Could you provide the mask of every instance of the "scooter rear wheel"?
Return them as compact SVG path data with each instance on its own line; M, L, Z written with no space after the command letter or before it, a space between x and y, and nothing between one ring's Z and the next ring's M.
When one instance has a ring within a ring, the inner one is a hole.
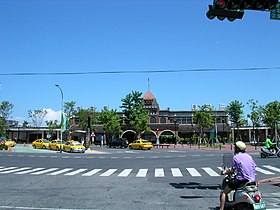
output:
M266 154L262 153L260 153L261 158L266 158L268 156Z

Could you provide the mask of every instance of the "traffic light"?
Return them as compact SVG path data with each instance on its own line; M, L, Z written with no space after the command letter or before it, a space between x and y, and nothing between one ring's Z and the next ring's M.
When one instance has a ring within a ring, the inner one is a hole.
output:
M270 11L276 8L276 4L278 3L278 0L213 0L213 5L209 5L209 10L206 14L209 19L214 19L216 16L219 20L223 20L226 18L231 22L237 19L242 19L242 18L244 14L244 10L253 10Z
M275 8L277 3L278 3L278 0L214 0L214 2L213 4L215 8L220 9L246 9L251 10L270 10Z

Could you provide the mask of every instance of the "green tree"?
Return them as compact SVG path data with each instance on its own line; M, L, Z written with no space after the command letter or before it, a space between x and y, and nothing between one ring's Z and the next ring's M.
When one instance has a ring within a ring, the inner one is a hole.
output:
M90 114L92 118L91 119L91 127L92 129L93 125L97 123L97 117L96 108L94 107L90 107L87 109L80 108L80 109L73 112L73 114L79 118L79 122L78 126L84 130L88 127L88 115Z
M197 124L199 131L200 129L199 140L199 144L201 144L201 140L203 135L204 129L210 128L213 127L214 123L213 111L213 107L210 106L205 104L206 105L198 106L198 110L196 110L193 117L194 118L194 122Z
M268 126L272 128L272 131L274 131L274 135L276 135L278 126L280 121L280 102L278 101L268 103L265 107L262 108L262 119L263 123L264 123Z
M119 107L123 109L123 111L125 118L125 124L135 130L138 139L139 137L140 139L142 131L148 132L150 131L150 127L148 125L149 112L148 111L144 109L144 105L142 97L141 98L142 93L137 91L132 91L132 93L129 93L126 97L121 100L123 105Z
M9 125L7 121L10 116L12 112L12 110L14 107L14 105L7 101L2 101L0 105L0 137L1 135L5 136L6 135L6 131L9 127Z
M111 138L110 137L114 138L117 134L118 135L122 133L121 125L121 121L119 116L116 111L117 110L111 110L105 109L100 112L98 117L98 121L103 125L103 129L106 135L107 139Z
M67 137L68 135L68 139L70 139L70 133L71 119L73 116L75 112L75 108L76 102L72 101L68 102L65 102L64 105L64 111L66 119L66 130L65 132Z
M243 107L244 109L244 105L240 101L236 100L231 102L230 103L226 108L226 111L229 116L229 118L232 123L237 129L237 140L242 140L241 136L240 135L239 128L243 125L245 124L245 120L243 114L244 114ZM234 143L236 139L235 137L234 141Z
M253 127L253 140L255 143L256 139L256 135L255 128L261 126L261 106L258 105L258 101L253 99L251 99L246 103L248 104L251 111L247 116L249 119L250 117Z
M40 109L36 110L28 110L28 115L30 119L31 117L32 122L34 126L34 127L39 128L40 128L45 117L47 113L48 112L44 109ZM37 139L38 137L38 132L37 134Z
M58 122L57 120L53 120L55 121L51 120L49 121L45 121L49 129L50 134L52 135L54 129L59 127Z

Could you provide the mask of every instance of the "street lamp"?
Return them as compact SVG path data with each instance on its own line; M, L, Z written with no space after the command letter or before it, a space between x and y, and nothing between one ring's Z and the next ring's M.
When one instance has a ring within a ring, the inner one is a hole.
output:
M175 141L174 148L176 144L176 122L177 124L176 114L174 114L174 125L175 137Z
M62 128L63 124L62 126L63 121L62 123L63 118L62 118L64 110L63 109L63 104L64 104L63 100L64 96L63 98L63 92L61 88L58 84L55 84L56 87L59 88L59 89L61 93L62 100L61 107L61 126L60 141L60 153L62 153Z

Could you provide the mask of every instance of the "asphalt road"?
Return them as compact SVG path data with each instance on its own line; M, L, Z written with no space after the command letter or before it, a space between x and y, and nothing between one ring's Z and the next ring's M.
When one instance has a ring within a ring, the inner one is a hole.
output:
M166 149L138 150L97 148L84 154L73 154L44 150L36 150L18 144L10 153L6 151L0 151L0 186L1 190L0 209L36 209L40 210L63 209L114 209L118 210L135 209L164 209L168 210L191 209L201 210L214 209L219 205L219 186L223 177L219 175L219 167L222 161L222 155L232 151L223 151L217 150L213 151L201 150ZM258 165L257 179L261 181L260 188L269 209L280 209L280 195L279 191L280 173L279 158L261 159L255 151L251 152Z

